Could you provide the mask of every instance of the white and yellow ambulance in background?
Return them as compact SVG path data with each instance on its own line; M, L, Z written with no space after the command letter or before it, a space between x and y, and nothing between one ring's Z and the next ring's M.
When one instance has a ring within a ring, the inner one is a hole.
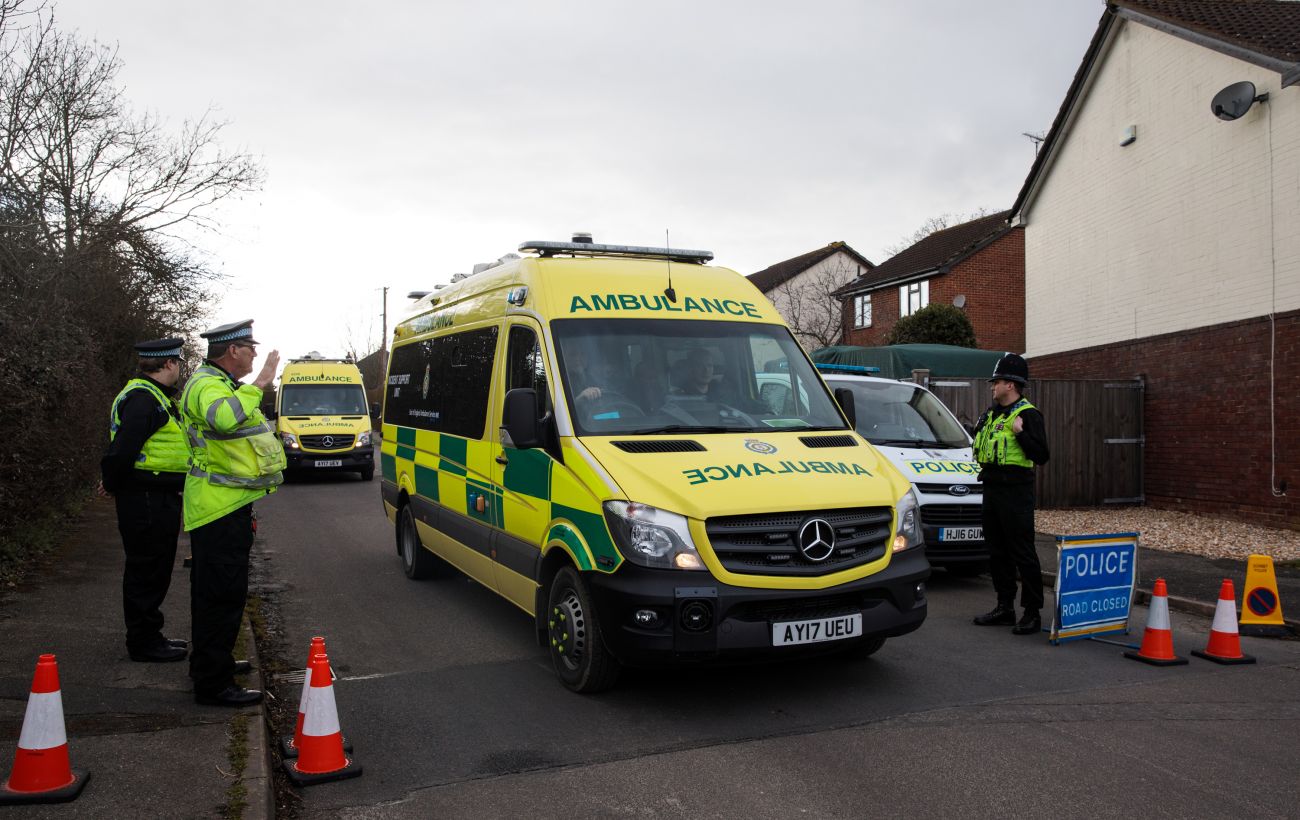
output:
M363 480L370 481L374 475L373 450L370 439L372 426L361 373L353 361L325 358L313 352L302 358L292 359L283 367L276 399L275 415L278 433L282 439L287 459L286 474L331 471L358 472Z
M453 566L530 614L560 680L573 691L594 692L613 684L619 668L786 658L841 648L864 656L921 625L927 612L924 583L930 572L922 544L916 497L907 480L854 431L851 393L833 397L773 307L747 279L731 270L706 265L709 252L594 244L581 234L571 242L527 242L519 249L531 256L510 258L426 297L394 331L385 394L381 491L405 571L413 579L439 574ZM759 373L780 360L790 399L779 406L763 401Z

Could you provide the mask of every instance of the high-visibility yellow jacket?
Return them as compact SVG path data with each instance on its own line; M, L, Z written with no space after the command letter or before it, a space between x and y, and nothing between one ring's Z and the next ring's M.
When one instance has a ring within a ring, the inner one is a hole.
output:
M241 385L217 366L205 362L187 382L180 404L192 455L192 464L186 479L184 498L185 531L189 531L219 518L271 492L283 481L282 471L286 463L283 448L271 425L259 410L263 391L254 385Z
M110 441L114 440L121 423L119 408L122 401L129 393L139 389L147 390L167 412L167 421L145 441L134 463L134 468L155 473L167 472L184 473L189 469L190 452L184 433L174 414L172 400L150 381L140 378L132 378L113 401L110 417Z

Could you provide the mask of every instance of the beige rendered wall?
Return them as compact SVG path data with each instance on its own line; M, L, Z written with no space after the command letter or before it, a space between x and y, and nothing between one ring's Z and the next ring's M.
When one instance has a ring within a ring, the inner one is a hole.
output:
M1022 216L1026 225L1026 348L1034 356L1144 337L1300 308L1300 86L1281 89L1279 75L1136 23L1123 22L1043 183ZM1234 122L1219 121L1210 111L1210 100L1226 85L1248 79L1271 98ZM1121 133L1130 125L1137 126L1137 142L1121 148Z

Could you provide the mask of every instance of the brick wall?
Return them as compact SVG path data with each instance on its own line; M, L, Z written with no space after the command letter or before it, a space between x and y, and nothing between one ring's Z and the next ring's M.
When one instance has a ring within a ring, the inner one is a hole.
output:
M946 274L934 276L929 281L929 299L931 304L940 303L951 304L958 294L966 296L965 310L974 327L978 348L1021 352L1025 351L1024 266L1024 228L1015 228L956 265ZM853 329L853 298L844 301L845 344L868 346L886 345L889 334L900 317L898 285L888 285L872 293L873 323L870 328Z
M1269 407L1270 385L1270 321L1263 317L1073 351L1033 357L1029 364L1035 378L1126 378L1142 375L1147 382L1144 416L1145 437L1145 497L1150 507L1220 515L1272 526L1300 529L1300 327L1300 311L1290 311L1276 315L1275 374L1276 479L1288 481L1287 497L1276 498L1271 494L1272 444Z

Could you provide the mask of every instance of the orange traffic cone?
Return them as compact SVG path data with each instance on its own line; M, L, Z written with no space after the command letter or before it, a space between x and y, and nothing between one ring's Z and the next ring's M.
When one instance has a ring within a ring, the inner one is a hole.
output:
M1234 586L1230 579L1223 579L1207 646L1204 651L1193 650L1192 655L1221 664L1252 664L1256 662L1255 657L1243 654L1240 647Z
M1161 578L1156 580L1149 605L1148 619L1141 648L1138 652L1127 651L1123 653L1125 657L1159 666L1183 665L1188 663L1187 659L1178 657L1174 653L1168 606L1166 582Z
M315 654L311 660L310 691L306 699L306 710L297 760L284 760L283 765L291 781L299 787L359 776L363 769L344 753L342 735L338 719L328 660L326 654Z
M70 766L56 659L54 654L42 654L37 663L11 776L0 790L0 805L10 804L67 802L77 798L89 777L89 773L82 770L73 771Z
M310 667L311 659L317 654L327 654L324 638L320 636L312 637L300 700L300 705L297 716L295 731L292 736L287 735L280 738L280 746L283 758L292 758L297 756L303 728L307 705L307 701L310 691L311 672ZM354 749L345 736L344 741L344 752L350 752Z

